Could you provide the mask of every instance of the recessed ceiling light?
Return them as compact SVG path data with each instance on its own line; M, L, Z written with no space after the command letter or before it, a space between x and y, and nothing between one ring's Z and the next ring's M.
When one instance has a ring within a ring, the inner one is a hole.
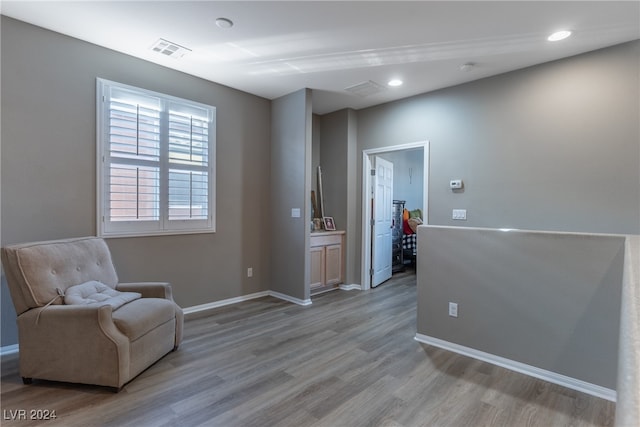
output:
M234 23L230 19L222 17L215 19L215 21L216 25L220 28L227 29L233 27Z
M549 41L559 41L568 38L572 33L573 32L567 30L563 30L554 33L550 35L547 39Z
M388 86L394 87L401 86L403 83L403 81L399 79L393 79L388 82Z

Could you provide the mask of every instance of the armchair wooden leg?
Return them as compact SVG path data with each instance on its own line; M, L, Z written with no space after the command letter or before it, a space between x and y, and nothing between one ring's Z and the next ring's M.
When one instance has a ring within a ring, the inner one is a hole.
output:
M22 377L23 384L27 385L32 384L32 381L33 379L29 377Z

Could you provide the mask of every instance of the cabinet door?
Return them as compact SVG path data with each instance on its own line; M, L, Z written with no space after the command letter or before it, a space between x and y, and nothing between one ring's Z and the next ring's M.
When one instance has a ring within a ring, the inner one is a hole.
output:
M343 282L342 273L342 244L337 244L326 246L325 261L325 275L326 285L335 285Z
M313 289L319 287L324 286L325 278L325 248L321 246L317 247L310 247L310 288Z

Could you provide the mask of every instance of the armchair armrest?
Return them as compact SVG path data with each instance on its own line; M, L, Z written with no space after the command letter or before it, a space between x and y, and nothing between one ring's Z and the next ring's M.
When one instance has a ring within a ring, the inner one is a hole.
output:
M166 282L133 282L131 283L120 283L116 286L116 290L126 292L136 292L141 293L143 298L158 298L167 299L173 301L171 285Z
M135 282L131 283L120 283L116 286L116 290L126 292L137 292L141 293L143 298L160 298L169 300L174 302L176 312L176 331L175 348L177 349L182 340L183 334L184 313L180 307L175 302L172 295L172 289L170 283L166 282Z
M29 310L19 316L17 320L20 335L20 375L26 378L44 378L63 381L89 383L120 388L129 378L129 340L113 323L111 306L55 305L50 306ZM65 355L58 358L54 355Z

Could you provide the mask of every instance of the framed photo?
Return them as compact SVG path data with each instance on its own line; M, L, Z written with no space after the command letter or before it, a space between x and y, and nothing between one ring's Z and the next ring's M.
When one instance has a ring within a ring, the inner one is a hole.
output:
M324 226L325 230L330 231L334 231L336 230L334 221L333 217L323 217Z

